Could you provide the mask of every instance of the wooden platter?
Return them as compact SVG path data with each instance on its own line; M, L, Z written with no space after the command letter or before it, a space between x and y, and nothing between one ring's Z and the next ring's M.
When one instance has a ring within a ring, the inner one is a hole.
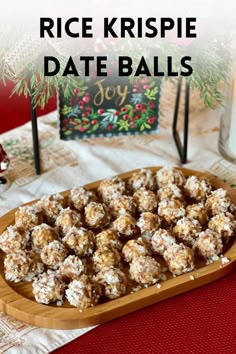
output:
M236 268L236 240L228 248L224 254L230 261L223 265L221 259L207 266L202 263L197 265L197 269L189 273L175 277L169 276L169 279L162 282L160 289L155 285L138 291L115 300L100 304L94 307L86 309L81 312L76 308L66 303L61 307L40 304L35 301L31 289L31 283L11 283L6 281L4 277L3 266L3 255L0 251L0 310L13 317L34 326L56 329L70 329L81 328L100 324L169 298L214 281L224 276ZM236 205L236 190L231 189L228 185L210 175L200 172L187 169L181 169L186 176L195 175L203 177L207 177L215 188L224 188L228 193ZM9 225L14 224L14 215L16 208L0 218L0 235ZM122 179L127 180L132 174L139 170L133 170L119 175ZM100 181L85 185L86 188L92 190L96 188ZM161 167L149 167L154 173ZM68 197L69 191L66 191L61 194ZM34 201L26 204L32 204L36 201Z

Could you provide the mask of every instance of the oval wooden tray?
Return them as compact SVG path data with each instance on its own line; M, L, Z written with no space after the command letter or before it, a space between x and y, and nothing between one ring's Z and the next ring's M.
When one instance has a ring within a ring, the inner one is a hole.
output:
M161 287L153 286L111 301L87 309L81 312L76 308L65 304L61 307L56 307L53 305L43 305L36 302L31 291L31 283L20 283L14 284L6 281L4 277L3 266L3 254L0 255L0 310L9 315L28 324L41 327L56 329L70 329L81 328L100 324L169 298L185 292L216 280L224 276L233 270L236 264L236 240L224 254L229 259L228 263L224 264L219 260L209 265L202 267L191 272L177 277L171 278L161 283ZM204 173L186 169L181 169L186 176L193 175L208 177L215 189L221 187L227 190L234 203L236 204L236 191L231 189L228 185L210 175ZM0 234L5 230L7 226L14 224L14 209L0 218ZM92 190L98 186L99 181L85 185L87 188ZM128 179L135 170L119 175L124 180ZM161 167L149 167L154 173ZM70 192L66 191L62 193L66 197Z

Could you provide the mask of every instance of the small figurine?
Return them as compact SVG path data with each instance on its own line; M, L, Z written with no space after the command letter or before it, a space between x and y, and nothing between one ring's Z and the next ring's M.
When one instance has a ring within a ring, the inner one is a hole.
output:
M1 144L0 145L0 185L4 185L7 184L7 180L4 176L5 171L8 169L10 162L9 157L8 159L7 154L3 148Z

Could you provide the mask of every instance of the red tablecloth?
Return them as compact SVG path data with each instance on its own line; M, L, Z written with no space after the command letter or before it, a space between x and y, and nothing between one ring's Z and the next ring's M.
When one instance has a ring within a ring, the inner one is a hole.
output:
M149 354L153 353L164 354L231 354L236 354L236 271L229 275L215 282L163 302L144 309L102 325L67 345L55 351L54 354L60 354L64 353L73 354L122 354Z

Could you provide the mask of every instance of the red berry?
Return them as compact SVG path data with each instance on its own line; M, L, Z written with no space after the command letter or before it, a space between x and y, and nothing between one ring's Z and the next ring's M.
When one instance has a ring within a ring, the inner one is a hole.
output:
M84 105L84 102L81 100L79 100L78 103L80 105Z
M149 82L149 79L145 77L145 78L142 79L142 83L144 84Z
M78 94L82 91L78 88L76 88L72 91L76 94Z
M110 132L113 128L113 124L108 124L107 128Z
M135 128L135 123L134 122L130 122L130 128Z
M79 126L79 131L82 132L86 131L85 130L85 128L81 126L80 128Z
M143 107L143 105L141 104L136 104L136 106L135 106L137 110L141 110Z
M82 99L85 103L89 103L90 101L90 97L87 95L85 95Z
M149 124L153 124L155 120L155 117L152 117L147 120Z
M144 108L140 111L143 113L147 112L146 111L146 108Z
M87 117L88 115L88 113L83 113L82 115L83 117Z
M128 120L129 119L129 115L127 114L126 113L123 117L123 120Z
M118 111L117 110L114 114L114 116L119 116L120 112Z
M98 120L95 119L91 121L91 124L94 125L98 123Z
M155 105L154 102L150 101L148 103L149 107L153 109L154 107L155 109Z
M67 123L67 119L63 119L63 124L66 124Z
M92 113L92 109L89 107L85 110L90 114Z
M134 88L138 88L140 86L138 84L134 84L133 86Z
M141 118L141 116L140 115L136 115L135 118L135 120L137 120Z
M149 85L145 85L142 87L146 90L148 90L150 86Z
M84 110L84 106L82 105L81 105L78 107L82 110Z
M73 122L74 120L75 119L71 118L70 117L69 122Z
M105 110L101 108L102 109L98 109L98 114L100 115L104 113L105 111Z
M89 93L87 92L86 91L85 96L89 96Z
M121 110L122 112L126 112L127 110L127 108L126 107L122 107Z

